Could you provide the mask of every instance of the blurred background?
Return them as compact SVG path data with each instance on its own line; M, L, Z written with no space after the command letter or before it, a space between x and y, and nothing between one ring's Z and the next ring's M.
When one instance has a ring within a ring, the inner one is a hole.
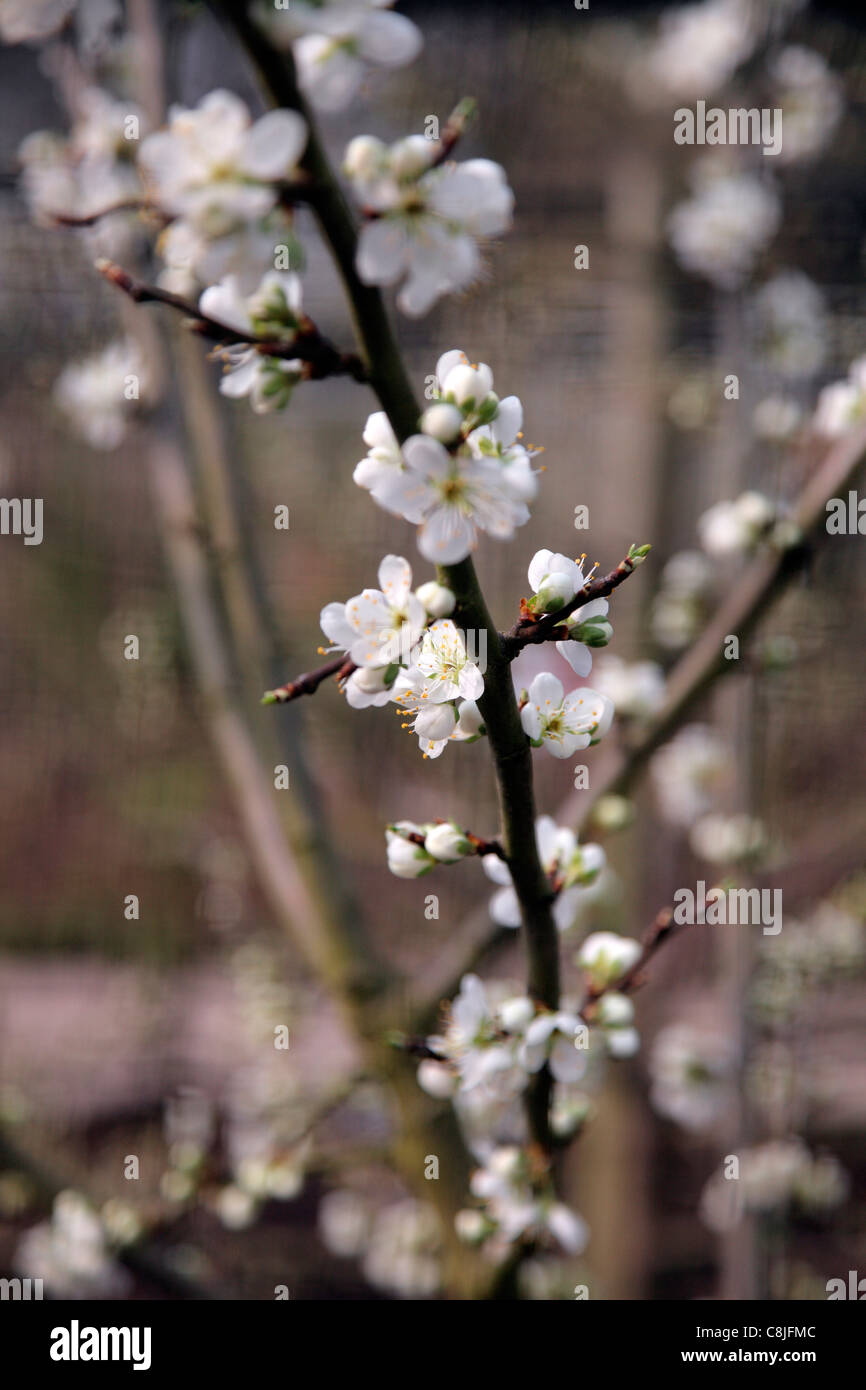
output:
M101 351L122 332L120 298L91 269L100 234L47 226L28 212L18 150L32 131L67 129L56 46L0 48L0 492L45 499L42 546L2 536L0 944L0 1273L42 1276L54 1297L178 1297L200 1288L234 1297L353 1298L436 1296L435 1230L375 1157L383 1131L376 1085L351 1081L356 1060L334 1010L296 958L260 891L239 816L209 738L147 469L156 431L186 458L209 529L208 556L238 617L235 684L267 765L290 766L292 808L325 844L381 953L414 980L473 911L485 918L491 886L473 861L421 883L398 881L385 867L384 825L448 814L483 836L496 833L494 786L483 741L426 764L390 709L350 711L332 682L286 709L257 710L261 690L317 664L319 608L372 584L383 553L406 554L419 583L430 576L408 525L379 511L351 480L372 398L353 382L309 383L284 413L260 418L215 394L220 368L155 305L132 311L170 335L170 371L188 408L141 414L110 447L96 447L56 386L69 362ZM359 131L394 139L473 94L480 110L462 153L500 161L517 196L513 231L489 250L484 281L397 329L419 391L441 352L456 346L491 365L499 394L517 393L546 470L530 523L506 546L484 538L476 560L495 621L513 623L532 553L546 546L614 567L632 541L654 543L650 561L610 602L615 641L592 670L623 715L609 739L628 741L659 708L667 675L747 563L752 536L718 544L708 509L753 490L783 513L846 423L813 421L818 396L864 352L866 33L856 6L699 4L697 18L649 5L401 6L422 28L426 46L411 68L370 77L350 110L322 122L334 158ZM784 891L784 928L777 938L739 927L688 931L659 954L638 1003L641 1054L611 1065L565 1171L568 1195L593 1232L580 1260L531 1263L525 1296L557 1299L584 1281L593 1299L826 1298L826 1281L866 1267L864 752L864 549L859 535L823 536L789 590L624 798L596 804L590 835L606 848L609 870L584 900L572 937L607 928L637 936L680 886L735 872ZM190 106L219 85L260 106L250 70L205 6L162 7L169 98ZM695 101L784 109L784 152L675 145L672 111ZM304 304L324 332L346 346L352 334L337 279L305 213L296 225L307 256ZM574 791L572 764L535 755L538 809L586 809L604 750L589 754L590 789ZM749 1154L746 1210L732 1213L717 1180L728 1154ZM523 957L515 934L482 957L481 974L520 985ZM339 1096L314 1151L303 1136L312 1104ZM284 1022L292 1034L287 1067L260 1043ZM520 686L551 656L532 648L514 671ZM131 57L119 47L112 60L122 89ZM439 894L438 919L424 916L427 892ZM250 587L232 587L241 552ZM289 507L289 530L273 527L278 505ZM127 635L139 637L139 660L124 657Z

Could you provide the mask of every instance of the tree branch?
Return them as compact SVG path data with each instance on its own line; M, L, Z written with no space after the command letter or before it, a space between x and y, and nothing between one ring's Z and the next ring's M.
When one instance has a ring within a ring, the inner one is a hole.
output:
M361 382L367 378L364 368L357 355L340 353L332 343L321 335L312 320L305 316L301 320L301 327L296 336L285 340L266 339L240 331L202 312L193 302L159 287L138 282L120 266L101 257L94 265L101 275L136 303L157 302L189 316L191 329L209 339L235 345L249 346L263 356L291 360L298 359L306 363L305 377L316 380L335 375L349 375Z
M606 575L588 580L572 599L560 608L540 618L535 618L526 612L502 638L503 652L507 660L511 660L527 645L568 639L570 635L564 621L572 613L590 601L607 596L631 575L644 557L636 558L630 555L625 557L615 569Z
M282 686L267 691L262 699L262 704L287 703L301 696L314 694L322 682L332 676L342 679L348 678L358 667L342 653L329 662L309 673L304 673Z

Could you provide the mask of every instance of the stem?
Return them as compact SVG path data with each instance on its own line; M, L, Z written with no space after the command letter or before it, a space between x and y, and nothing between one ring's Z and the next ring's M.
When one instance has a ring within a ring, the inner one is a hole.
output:
M456 564L442 569L443 582L456 594L458 620L469 629L486 633L488 658L484 693L479 702L494 762L502 824L502 838L522 914L528 957L528 989L531 996L550 1009L559 1003L559 958L557 933L551 910L551 890L540 861L536 845L531 750L522 727L507 658L483 597L471 557ZM362 284L355 269L358 229L316 130L314 119L299 91L291 58L277 53L237 0L224 0L219 6L257 68L272 99L280 106L298 110L306 119L310 134L300 168L311 177L310 204L342 277L370 384L401 442L417 430L420 411L379 289ZM549 1107L551 1079L546 1068L534 1077L527 1093L527 1110L532 1138L546 1150L550 1150Z

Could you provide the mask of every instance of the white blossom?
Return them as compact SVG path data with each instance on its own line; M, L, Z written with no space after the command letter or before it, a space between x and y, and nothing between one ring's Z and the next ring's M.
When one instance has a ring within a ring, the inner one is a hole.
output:
M446 863L455 862L470 853L472 848L464 832L453 822L443 822L431 827L427 832L424 844L425 849L437 861Z
M427 873L435 866L436 860L428 853L423 845L409 839L410 834L425 836L427 827L403 820L386 827L387 860L390 871L397 877L408 879L414 879Z
M814 156L824 149L838 124L844 108L843 89L839 78L832 72L821 54L799 45L788 45L778 52L769 64L770 76L776 88L772 103L784 111L784 137L779 155L780 162L787 164Z
M696 176L694 197L674 207L667 224L674 252L685 269L703 276L722 289L734 290L747 279L759 257L778 229L781 219L781 205L777 195L768 184L749 174L709 174L705 172Z
M665 682L663 670L657 663L649 661L629 663L607 653L598 665L594 679L599 692L611 700L618 714L625 718L646 719L658 712L665 700Z
M589 975L594 986L598 988L605 988L623 976L639 959L641 952L640 942L611 932L602 931L591 934L584 940L576 957L576 963Z
M247 296L236 275L230 275L204 291L198 302L202 314L252 338L264 336L290 344L300 328L302 293L300 278L292 273L271 271L264 276L255 292ZM220 383L221 394L234 399L250 396L253 410L260 414L284 408L303 371L304 361L262 355L256 348L238 345L221 350L228 367Z
M569 827L558 827L550 816L541 816L535 821L536 844L543 869L550 878L558 880L561 886L552 908L554 920L560 931L566 931L573 925L581 898L587 886L596 880L607 862L603 848L595 844L578 845L577 837ZM519 902L507 863L493 853L482 857L482 865L486 874L500 888L490 901L491 916L498 925L510 928L519 928L522 920Z
M746 491L733 501L722 501L713 505L698 520L698 530L703 548L709 555L722 557L747 553L753 549L767 532L777 513L777 509L770 499L755 491Z
M663 815L671 824L688 827L712 808L714 800L724 786L730 770L730 754L724 741L709 726L695 724L685 726L652 757L651 770L657 798Z
M503 234L510 225L514 198L501 167L490 160L478 159L432 167L437 145L421 136L411 136L390 147L365 135L350 143L343 163L361 208L371 215L361 229L356 262L359 276L366 284L389 285L403 281L396 303L407 316L422 317L443 294L465 289L477 279L481 268L479 241Z
M149 135L142 144L138 162L154 201L175 219L164 236L160 247L169 264L211 282L232 271L257 284L263 270L262 253L273 263L274 238L265 236L263 223L278 203L278 181L292 178L307 141L307 125L297 111L272 110L253 123L245 103L229 91L218 89L205 96L196 108L171 107L168 128Z
M521 710L521 719L524 730L535 746L545 746L554 757L566 758L600 740L610 727L614 711L613 703L605 696L588 688L579 688L566 695L561 682L548 671L537 674L529 689L528 701Z
M124 439L138 400L146 400L150 386L150 374L137 346L130 338L111 343L100 352L82 360L70 363L62 372L54 388L55 401L91 447L103 450L114 450Z
M272 37L279 45L291 44L300 87L315 108L330 113L344 109L356 96L368 67L398 68L412 62L422 47L422 37L417 27L407 17L389 12L394 0L325 0L321 3L311 3L307 0L292 0L286 8L277 10L272 5L262 6Z
M320 613L320 626L336 650L343 650L358 667L383 668L411 660L426 625L427 615L422 603L412 591L412 569L403 557L388 554L381 562L378 573L380 589L366 589L343 604L338 602L329 603ZM386 704L390 695L383 689L365 703ZM356 683L355 690L364 689Z
M456 605L456 597L451 590L435 581L429 581L416 589L416 596L423 605L428 614L434 618L448 617L453 611Z
M829 438L840 437L859 424L866 418L866 355L852 362L847 380L833 383L821 390L813 422L816 433Z
M651 1100L657 1110L683 1127L692 1130L706 1129L720 1119L730 1102L735 1056L731 1042L711 1029L698 1029L685 1024L673 1024L661 1030L655 1038L650 1056Z
M562 1011L539 1014L527 1027L519 1054L520 1063L531 1073L537 1073L546 1062L556 1081L567 1084L580 1080L586 1069L586 1052L575 1047L575 1039L581 1021L576 1014Z

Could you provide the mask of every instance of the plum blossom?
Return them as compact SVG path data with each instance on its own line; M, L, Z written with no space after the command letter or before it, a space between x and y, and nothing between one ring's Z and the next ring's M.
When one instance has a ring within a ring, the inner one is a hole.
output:
M492 390L493 375L486 363L472 365L464 353L456 348L440 356L434 381L435 409L452 410L454 419L446 431L426 411L421 421L422 432L407 439L402 449L384 412L376 412L368 418L363 437L370 451L355 467L354 478L384 509L420 525L418 544L422 554L436 563L453 564L466 557L476 544L479 529L506 540L529 518L528 505L537 492L537 479L531 466L530 455L521 442L522 408L516 396L499 400ZM454 438L449 449L436 433ZM425 423L434 433L424 433Z
M645 84L649 84L652 95L690 97L710 94L726 83L754 49L759 32L748 0L702 0L702 2L665 9L662 13L658 34L647 48L642 49L633 78L636 92Z
M397 300L399 309L410 317L422 317L442 295L468 288L478 277L481 267L479 240L502 235L510 226L514 198L502 167L486 158L436 166L437 145L419 135L406 138L389 147L373 136L357 136L347 148L344 165L360 206L369 216L360 233L356 264L359 276L366 284L389 285L403 281Z
M326 0L311 4L307 0L294 0L284 9L276 10L270 5L263 9L273 40L281 46L291 44L300 86L314 107L327 113L344 109L357 94L368 66L394 68L410 64L419 52L423 41L419 30L407 17L389 12L394 0Z
M843 88L839 79L831 70L821 54L799 45L788 45L775 55L770 64L770 75L776 87L773 104L784 110L784 139L779 155L782 163L787 164L816 155L825 147L837 125L844 109Z
M199 308L203 314L241 333L249 333L251 338L265 336L289 343L294 339L301 325L302 288L299 277L291 273L271 271L263 277L257 290L251 295L245 295L237 277L230 275L204 291L199 300ZM304 361L263 355L255 348L242 345L221 349L228 368L220 383L221 394L234 399L250 396L252 409L259 415L284 408L303 372Z
M444 1033L427 1039L430 1048L451 1063L458 1076L461 1091L471 1090L503 1073L512 1073L515 1066L513 1041L503 1034L482 982L477 976L470 974L463 977L458 995L451 1003Z
M527 702L520 712L524 730L535 747L545 746L552 756L562 759L600 740L610 727L615 707L607 697L589 688L579 688L566 695L560 680L549 672L541 672L535 677L529 689Z
M597 669L595 679L599 692L611 699L620 717L636 719L646 719L658 712L664 702L665 692L664 670L656 663L651 661L628 663L612 655L606 654Z
M585 939L576 957L576 962L588 975L595 989L604 989L622 977L640 959L641 947L639 942L612 932L595 932Z
M150 374L137 346L131 339L122 339L109 344L100 352L82 360L70 363L62 372L54 388L55 401L91 447L102 450L113 450L124 440L137 400L146 398L150 382Z
M656 1036L650 1055L651 1101L657 1111L689 1130L705 1129L713 1125L724 1113L732 1098L732 1087L736 1057L731 1043L720 1034L707 1028L699 1029L686 1024L672 1024L661 1030Z
M537 1192L532 1187L525 1158L516 1146L506 1145L492 1150L482 1167L473 1174L470 1184L471 1193L482 1203L481 1224L477 1219L478 1213L468 1209L458 1214L457 1229L462 1238L484 1242L492 1255L501 1257L512 1243L524 1238L552 1237L569 1254L578 1254L585 1248L588 1238L587 1227L581 1217L563 1204L555 1201L549 1192Z
M454 564L466 557L475 546L479 528L500 539L510 539L516 527L528 521L529 512L525 503L511 490L508 473L497 460L473 456L466 448L452 454L439 442L420 433L409 438L402 447L406 470L391 473L377 484L374 497L384 508L419 526L418 548L425 557L435 563Z
M411 567L403 557L388 554L381 562L378 573L380 589L366 589L345 603L333 602L322 608L319 623L336 650L344 651L359 669L345 683L348 702L356 708L389 703L396 668L386 680L388 669L411 659L427 622L426 609L411 589L412 575Z
M555 1080L563 1084L569 1084L580 1080L586 1069L586 1053L574 1045L581 1022L577 1014L564 1011L540 1013L527 1027L519 1053L519 1060L529 1073L537 1073L546 1062Z
M411 835L425 836L428 827L404 820L386 827L387 860L389 869L395 876L408 879L413 879L428 873L435 865L437 861L426 849L424 845L408 838Z
M552 909L555 923L560 931L566 931L574 922L580 898L585 888L596 880L607 862L603 848L594 844L578 845L577 837L570 828L557 826L552 817L544 815L537 818L535 830L538 853L545 873L561 885ZM520 906L507 863L496 855L490 854L482 857L482 866L487 876L500 888L490 901L491 916L498 925L518 929L521 924Z
M739 555L751 551L768 531L777 514L777 509L770 499L755 491L746 491L733 501L722 501L713 505L698 519L698 530L702 546L708 555L719 556Z
M415 717L410 726L418 736L422 751L429 757L439 757L449 739L466 740L477 737L481 727L481 718L475 702L484 691L483 677L476 663L470 660L462 633L450 619L438 619L426 630L413 665L397 674L390 697Z
M266 234L265 221L277 206L279 181L291 178L307 143L307 125L297 111L272 110L253 123L245 103L229 91L218 89L205 96L195 109L172 106L168 128L149 135L142 144L138 164L155 201L175 219L162 238L161 250L170 266L211 282L232 271L255 284L261 275L263 252L272 264L274 236Z
M835 382L824 388L820 393L813 423L816 433L828 438L838 438L866 419L866 355L851 363L847 380Z
M747 279L759 257L778 229L781 219L781 207L778 196L768 184L749 174L717 174L704 169L695 173L695 196L673 208L668 225L671 242L676 256L686 270L703 276L722 289L735 290Z
M726 744L710 726L692 724L684 727L652 757L651 772L661 813L670 823L688 828L709 811L725 785L730 772L730 755Z

